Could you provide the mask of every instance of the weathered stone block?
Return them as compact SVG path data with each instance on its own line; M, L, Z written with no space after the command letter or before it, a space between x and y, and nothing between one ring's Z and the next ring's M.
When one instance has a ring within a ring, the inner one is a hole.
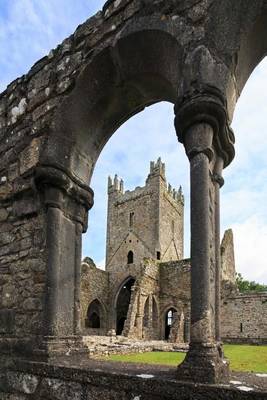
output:
M7 371L7 391L14 392L12 393L16 392L26 394L31 394L35 393L37 387L39 382L39 380L36 376L29 374L18 373L9 371L8 373Z
M63 380L47 378L42 380L40 388L40 397L51 400L82 400L82 387L79 383L62 381Z
M20 158L20 173L23 174L31 168L36 165L39 159L40 148L41 144L41 139L39 138L34 138L31 142L29 146L21 153Z
M1 210L0 208L0 222L6 221L6 220L8 217L8 213L6 209L2 208Z

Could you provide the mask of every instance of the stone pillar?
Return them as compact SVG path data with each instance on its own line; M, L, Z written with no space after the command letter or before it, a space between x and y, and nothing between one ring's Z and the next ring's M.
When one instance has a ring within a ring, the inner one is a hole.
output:
M152 338L153 334L153 296L151 293L149 296L149 300L148 317L148 326L150 338Z
M143 333L143 316L144 318L143 309L143 297L141 292L139 288L138 290L138 301L136 317L136 333L138 338L141 339L142 339Z
M188 315L186 315L184 321L184 343L189 343L190 339L190 319Z
M228 380L228 363L223 358L222 352L217 343L220 310L218 304L220 287L218 276L218 240L219 206L217 194L213 179L215 165L223 167L229 163L233 157L233 148L231 132L227 123L227 117L225 104L221 95L214 90L204 92L202 87L201 92L188 95L183 98L180 103L176 105L176 124L179 140L183 142L190 164L191 206L191 322L189 350L184 362L178 368L178 378L201 382L214 383ZM222 158L222 164L218 161Z
M215 192L215 216L214 220L215 224L215 264L216 268L215 277L215 334L217 343L220 350L221 336L221 320L220 316L221 302L221 259L220 242L221 244L220 235L220 189L223 185L224 181L222 177L223 161L221 157L217 156L216 162L214 166L213 180L214 184Z
M80 349L80 296L81 252L81 235L87 228L87 214L93 203L93 193L91 189L79 185L63 172L53 167L38 167L35 179L38 190L41 192L46 214L46 251L47 275L44 311L43 336L39 345L35 352L38 358L43 356L44 359L53 358L53 354L65 354L67 348L68 352Z

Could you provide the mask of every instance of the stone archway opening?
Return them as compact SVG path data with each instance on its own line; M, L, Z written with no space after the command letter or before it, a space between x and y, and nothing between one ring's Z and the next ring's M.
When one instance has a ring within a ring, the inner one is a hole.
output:
M85 322L85 326L86 328L95 329L99 329L102 327L103 321L101 322L103 318L102 306L98 299L94 299L89 305L87 310L87 314Z
M165 340L168 340L170 338L171 330L174 320L175 317L177 313L177 311L175 308L171 307L166 311L164 319L165 323L164 328L164 336Z
M116 334L118 335L122 335L125 323L126 319L127 321L127 316L131 298L132 289L135 282L134 278L130 277L121 287L118 294L116 304Z

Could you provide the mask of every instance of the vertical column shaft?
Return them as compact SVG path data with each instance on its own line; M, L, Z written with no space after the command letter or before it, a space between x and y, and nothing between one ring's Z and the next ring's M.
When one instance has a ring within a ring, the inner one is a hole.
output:
M48 336L57 336L57 331L58 307L59 307L58 300L58 290L60 283L59 279L61 240L60 242L61 230L61 211L57 208L52 207L48 207L47 216L47 248L49 249L48 254L47 267L47 281L45 317L45 334Z
M210 282L209 265L210 261L209 250L210 235L209 218L209 160L206 154L202 153L198 153L190 160L191 194L191 296L191 342L203 343L210 340L211 329L210 312Z
M74 330L75 334L79 334L81 330L80 311L80 298L81 276L81 261L82 239L82 226L79 222L76 225L76 230L75 253L75 261L74 284Z
M220 239L220 188L223 184L223 179L221 175L222 170L223 166L223 160L219 157L217 157L217 162L215 165L213 179L214 177L215 195L215 261L216 265L215 282L215 337L217 342L221 342L221 320L220 316L221 312L221 262Z
M149 303L148 322L148 326L150 330L151 334L152 333L151 331L153 327L153 323L152 325L153 319L153 299L152 295L149 295Z

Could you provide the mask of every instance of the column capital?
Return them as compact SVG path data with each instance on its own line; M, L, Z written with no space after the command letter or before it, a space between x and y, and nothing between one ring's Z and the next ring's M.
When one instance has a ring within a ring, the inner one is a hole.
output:
M224 185L224 179L220 174L216 173L215 172L212 176L212 178L213 182L214 182L218 183L220 188Z
M234 146L234 134L229 125L226 103L226 100L222 93L216 88L212 86L199 84L197 87L193 87L179 98L175 105L175 126L178 138L181 143L185 144L187 132L193 125L202 124L207 124L212 127L213 133L212 143L217 153L223 160L224 168L231 162L235 155ZM199 148L199 152L204 151Z
M53 207L62 210L67 216L83 225L83 231L85 232L87 228L87 214L89 209L93 206L94 200L94 193L92 189L76 181L65 172L53 166L39 165L35 172L35 182L36 186L44 195L44 202L47 207Z

